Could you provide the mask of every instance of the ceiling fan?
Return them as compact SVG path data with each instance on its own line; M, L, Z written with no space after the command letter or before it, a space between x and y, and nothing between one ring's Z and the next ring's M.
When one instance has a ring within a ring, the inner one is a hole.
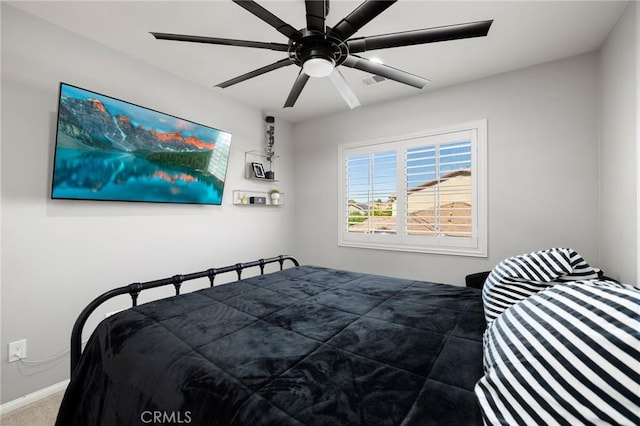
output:
M301 68L283 108L293 107L305 85L310 77L329 77L347 103L352 109L360 104L337 67L342 66L357 69L421 89L427 84L428 80L410 73L367 59L355 54L372 50L486 36L493 21L489 20L364 37L350 38L360 29L383 12L398 0L368 0L361 4L347 16L332 27L326 26L326 17L329 11L329 0L306 0L306 19L307 27L299 30L286 23L253 0L232 0L237 4L276 29L289 39L288 44L151 32L156 39L257 48L287 52L287 57L278 61L216 85L216 87L225 88L263 74L286 66L295 65Z

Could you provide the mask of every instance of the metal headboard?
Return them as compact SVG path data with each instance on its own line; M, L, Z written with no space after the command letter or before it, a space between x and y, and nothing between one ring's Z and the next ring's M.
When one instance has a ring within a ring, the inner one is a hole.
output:
M208 269L204 271L183 275L175 275L171 277L142 283L139 282L116 288L106 292L96 298L85 307L76 320L72 329L71 342L71 374L72 376L79 362L82 351L82 335L83 329L90 315L102 304L108 300L120 295L129 294L132 301L132 307L136 307L139 294L144 290L170 285L174 285L176 295L179 295L182 283L186 281L207 277L210 281L210 287L214 286L215 277L221 274L235 271L237 274L237 279L241 280L242 270L256 266L260 268L260 275L264 275L264 269L267 264L276 263L280 263L280 270L283 270L285 260L291 261L295 266L299 266L298 261L293 257L286 255L280 255L275 257L217 268Z

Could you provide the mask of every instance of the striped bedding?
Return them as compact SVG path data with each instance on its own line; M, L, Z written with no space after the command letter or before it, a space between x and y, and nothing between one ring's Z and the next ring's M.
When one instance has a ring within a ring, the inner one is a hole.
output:
M492 270L484 284L482 294L486 320L488 325L511 305L527 298L546 288L561 282L569 282L579 280L589 280L598 278L598 273L574 250L567 248L554 248L512 257L502 261Z
M640 289L633 286L598 280L578 280L549 286L505 308L502 313L494 316L484 335L484 375L475 388L485 424L531 425L548 424L593 424L640 425ZM578 254L570 250L554 249L543 254L548 259L557 259L563 266L562 271L569 271L563 277L573 274L580 264L580 273L590 268ZM529 265L540 262L537 253L521 256L506 265ZM557 268L550 267L551 272L535 283L558 281ZM577 260L581 260L569 269L570 259ZM484 302L494 299L489 293Z

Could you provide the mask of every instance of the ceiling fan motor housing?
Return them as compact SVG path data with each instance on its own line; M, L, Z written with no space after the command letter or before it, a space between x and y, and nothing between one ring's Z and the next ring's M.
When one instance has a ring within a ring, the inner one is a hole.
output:
M345 60L348 55L348 48L345 43L325 35L302 30L304 35L299 39L291 41L289 49L289 56L291 61L295 64L302 67L308 60L315 59L327 61L334 66L338 66Z

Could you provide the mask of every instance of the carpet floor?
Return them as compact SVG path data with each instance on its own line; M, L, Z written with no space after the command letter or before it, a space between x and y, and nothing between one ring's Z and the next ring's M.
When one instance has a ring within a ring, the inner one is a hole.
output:
M0 426L54 426L58 411L64 392L60 391L41 400L12 411L4 415L0 419Z

